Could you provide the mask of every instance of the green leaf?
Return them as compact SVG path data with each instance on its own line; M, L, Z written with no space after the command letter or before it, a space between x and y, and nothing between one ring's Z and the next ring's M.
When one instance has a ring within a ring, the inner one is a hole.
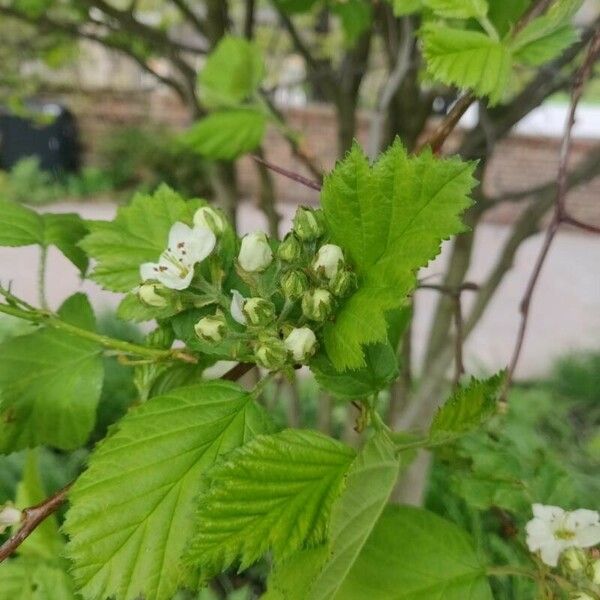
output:
M199 207L197 202L187 202L178 194L164 184L151 195L139 193L133 199L130 205L118 209L116 218L112 221L96 221L88 223L91 233L84 238L80 245L97 263L90 277L110 291L127 292L140 283L139 267L143 262L155 262L166 246L170 228L177 220L191 225L194 212Z
M489 96L490 105L500 102L509 84L513 59L509 47L501 41L495 40L481 32L453 28L431 23L423 28L422 38L424 53L427 63L427 69L431 76L447 85L455 85L464 89L470 89L479 97Z
M364 0L346 0L343 2L337 2L332 5L332 11L339 16L347 43L352 46L363 33L371 27L372 19L372 7L370 3Z
M63 552L64 541L59 532L57 519L55 515L51 515L44 519L19 547L17 552L21 556L28 556L51 560L55 560ZM38 450L28 450L21 482L18 485L14 504L19 507L33 506L44 500L48 495L44 489L40 476L40 470Z
M362 368L366 363L361 346L387 340L386 312L401 307L416 284L416 271L439 253L441 241L464 230L459 215L472 203L468 195L475 182L472 176L474 165L455 159L437 159L428 150L418 156L409 156L397 140L390 149L371 167L357 144L325 180L321 200L332 240L343 248L359 276L359 289L345 303L337 315L336 321L325 326L325 348L335 368L339 370Z
M439 16L443 18L456 19L482 18L486 16L488 11L488 5L486 0L424 0L425 4Z
M497 407L496 400L504 381L504 371L486 380L478 380L473 377L466 387L459 387L452 395L438 410L430 427L429 435L432 443L446 443L478 428L496 412Z
M0 452L7 453L18 449L45 444L62 449L74 449L85 443L94 425L96 410L101 391L103 378L102 348L98 344L55 329L45 328L30 334L9 339L0 346ZM94 330L94 316L86 296L82 294L76 294L65 301L58 313L65 321Z
M225 382L210 382L173 391L166 395L154 398L128 413L121 421L116 431L99 445L90 458L88 469L77 481L70 494L71 505L64 527L70 538L66 551L74 564L72 573L83 597L90 600L112 596L117 600L134 600L142 596L147 600L170 600L178 587L193 584L193 569L187 569L180 558L189 539L190 524L202 484L202 476L218 457L249 441L258 434L270 430L270 424L264 411L237 385Z
M214 160L231 160L256 148L261 142L266 130L267 118L265 114L259 110L247 109L240 109L215 112L195 123L192 127L184 136L183 141L193 150L201 155Z
M533 20L517 33L512 42L513 53L517 61L530 66L537 66L546 62L557 56L566 48L578 40L578 35L571 22L574 13L581 5L581 0L563 0L552 5L551 9L545 14Z
M45 245L54 245L62 252L64 256L74 264L80 271L83 276L87 270L89 261L85 253L78 245L88 232L86 225L79 215L72 213L57 214L53 213L47 213L42 215L42 219L44 224L44 241Z
M394 15L398 17L416 13L423 9L424 0L391 0L393 8Z
M387 388L396 378L398 374L398 361L395 352L389 343L381 343L364 346L364 353L366 365L360 369L341 373L337 371L326 354L322 353L311 362L310 367L319 385L336 396L349 399L364 398Z
M452 523L426 510L407 506L388 506L382 515L340 589L332 600L362 600L367 597L383 600L492 600L492 594L486 577L485 566L475 552L472 541L465 532Z
M250 565L272 548L276 561L282 559L305 545L313 546L322 543L326 538L331 505L339 493L344 475L354 456L353 450L333 439L313 431L288 430L269 436L259 436L247 445L228 456L209 473L211 487L198 501L199 509L197 515L198 531L190 547L189 560L198 565L204 576L219 573L239 559L242 569Z
M224 36L211 54L199 75L199 80L202 103L208 108L229 108L237 106L254 93L258 88L264 75L265 69L262 54L255 44L241 37Z
M33 210L14 202L4 200L0 200L0 246L15 246L40 245L46 247L54 244L83 274L87 270L88 262L87 258L77 244L87 232L87 228L79 215L71 213L60 214L48 213L41 215Z
M320 0L274 0L274 3L285 12L289 14L293 14L306 12L310 11L313 7Z
M0 566L0 600L47 600L51 599L64 600L76 600L72 582L65 570L58 565L35 559L23 557L3 562Z
M397 479L399 468L399 463L395 456L393 445L384 434L378 434L367 443L352 465L348 473L344 492L334 505L331 516L330 553L329 559L310 587L310 593L306 596L307 600L341 600L347 597L342 592L347 578L361 551L386 505Z

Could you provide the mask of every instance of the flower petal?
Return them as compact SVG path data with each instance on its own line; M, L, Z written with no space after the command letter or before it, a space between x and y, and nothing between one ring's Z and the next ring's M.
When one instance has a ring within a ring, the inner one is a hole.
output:
M577 529L575 535L576 545L581 548L587 548L596 545L600 543L600 525L590 525L585 527Z
M140 276L142 281L152 280L153 279L157 279L157 273L156 269L158 268L158 264L149 262L143 263L140 267Z
M558 563L558 559L563 549L563 543L556 541L546 544L540 548L540 555L543 562L547 565L552 567L556 567Z
M156 274L156 279L166 287L171 289L178 290L186 289L190 285L194 272L191 267L183 277L182 275L173 269L168 269L160 271Z
M168 238L168 247L172 252L176 252L178 244L182 242L188 244L192 238L192 228L186 224L181 222L175 222L171 227Z
M547 522L537 518L534 518L527 523L526 528L528 548L532 551L536 551L544 544L554 541L554 536L553 531Z
M564 509L556 506L537 504L538 503L532 505L533 515L538 518L544 520L548 522L553 522L564 517L565 513Z
M233 319L240 324L245 325L246 323L246 317L243 312L243 308L245 301L245 299L238 290L232 289L231 291L232 295L232 299L230 308L230 312Z
M194 263L199 262L205 259L214 250L216 243L216 236L212 230L203 226L195 226L192 231L192 237L189 243L189 251L188 249L189 259Z

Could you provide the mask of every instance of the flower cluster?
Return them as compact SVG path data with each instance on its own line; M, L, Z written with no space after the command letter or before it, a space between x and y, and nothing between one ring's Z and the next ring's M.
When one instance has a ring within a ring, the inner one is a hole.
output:
M355 290L357 284L355 275L348 266L341 247L326 241L326 229L322 211L301 207L294 217L292 229L278 246L262 232L250 233L241 239L231 276L225 281L224 273L231 271L231 265L221 265L217 270L224 276L211 280L206 275L214 270L203 268L202 263L208 259L214 264L220 265L220 240L229 226L221 213L209 207L202 207L195 213L192 227L179 222L172 225L167 248L156 263L144 263L140 269L142 284L138 291L139 298L145 305L161 309L171 305L175 312L192 307L205 313L195 324L194 331L198 339L212 347L227 349L229 357L241 360L250 360L270 370L279 370L308 362L317 350L319 332L327 321L333 317L338 304Z

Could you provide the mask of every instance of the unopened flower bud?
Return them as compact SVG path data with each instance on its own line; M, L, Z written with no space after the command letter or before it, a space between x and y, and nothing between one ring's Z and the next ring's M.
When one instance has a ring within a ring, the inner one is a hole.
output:
M273 254L265 234L260 232L256 232L247 235L242 239L240 251L238 257L239 264L244 271L249 272L260 272L265 270L271 263L273 258Z
M296 363L305 363L314 353L316 349L316 345L317 341L314 333L309 327L293 328L284 341L286 349L291 353L293 358Z
M138 290L138 296L141 302L146 305L155 308L164 308L168 306L169 302L167 298L159 292L165 293L166 289L162 284L154 283L143 283Z
M259 297L254 297L246 300L243 307L243 312L246 317L248 322L253 325L266 325L272 322L275 316L275 306L269 301Z
M323 214L321 210L315 210L305 207L299 207L297 210L293 220L293 231L300 240L305 241L310 241L320 238L325 232L325 226Z
M326 244L318 250L317 255L313 264L313 269L317 274L322 276L331 281L338 273L338 272L344 263L344 258L342 250L339 246L332 244Z
M219 342L222 340L226 330L226 320L222 314L215 314L215 315L203 317L194 325L194 329L198 337L209 342Z
M562 553L562 558L565 569L573 573L584 570L587 564L587 557L585 552L579 548L575 547L570 547Z
M330 314L332 309L332 294L327 290L318 288L307 292L303 295L302 302L302 309L304 316L313 321L325 321Z
M4 532L7 528L19 524L22 518L22 512L10 504L6 504L0 508L0 534Z
M227 223L225 217L220 211L208 206L205 206L198 209L195 213L193 219L194 225L208 228L217 236L225 231Z
M277 249L277 255L283 262L293 262L300 259L302 252L302 245L298 238L292 233L291 233L286 236Z
M357 279L354 273L347 271L339 271L335 277L331 280L329 288L334 295L341 298L350 295L357 287Z
M600 559L595 559L588 565L587 572L589 579L596 585L600 585Z
M257 364L269 370L276 370L282 368L285 364L287 360L287 349L281 340L275 337L263 340L256 350L255 357Z
M308 280L305 274L301 271L289 271L282 276L280 284L285 298L292 300L296 300L301 297L308 288Z

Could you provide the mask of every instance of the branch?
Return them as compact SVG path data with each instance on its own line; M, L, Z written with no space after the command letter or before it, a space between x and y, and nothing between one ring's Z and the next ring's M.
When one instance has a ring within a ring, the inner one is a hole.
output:
M301 175L280 167L269 162L261 156L255 155L251 155L252 159L258 163L263 165L269 169L309 188L317 191L321 191L321 185Z
M543 245L535 264L520 305L521 321L506 380L500 400L501 404L506 404L507 396L523 347L528 323L532 298L542 270L552 243L561 224L565 219L565 206L568 187L568 165L572 147L572 129L574 124L577 107L583 93L584 87L592 72L595 62L600 54L600 29L597 29L593 36L583 63L576 74L572 89L570 106L560 153L556 191L554 216L547 230Z
M19 530L6 541L0 548L0 563L8 558L33 532L43 521L57 511L65 500L72 483L71 483L37 505L26 508L22 511L23 516Z
M187 5L186 0L170 0L179 10L182 15L194 26L197 31L203 35L207 34L206 33L205 27L203 22L193 10Z

